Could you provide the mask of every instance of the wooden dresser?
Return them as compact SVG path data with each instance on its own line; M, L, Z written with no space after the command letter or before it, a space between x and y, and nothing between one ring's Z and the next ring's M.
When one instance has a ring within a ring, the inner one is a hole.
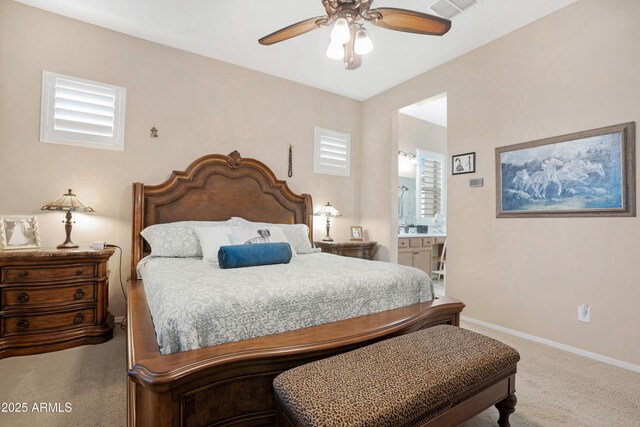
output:
M107 341L112 338L112 317L108 311L108 261L115 249L108 248L103 250L76 249L62 250L0 251L0 359L12 356L34 354L64 349L85 344L93 344Z
M322 252L325 252L343 256L365 259L369 260L373 259L373 251L378 242L372 241L358 241L336 242L316 241L314 246L322 249Z

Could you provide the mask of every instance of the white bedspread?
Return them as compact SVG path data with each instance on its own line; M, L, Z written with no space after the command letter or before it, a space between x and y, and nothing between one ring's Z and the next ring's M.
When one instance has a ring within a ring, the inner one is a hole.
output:
M349 258L323 253L296 256L287 264L223 270L211 266L197 258L160 258L148 257L139 262L138 269L142 277L161 352L167 354L288 331L396 308L433 299L432 283L426 273L414 268L388 263Z

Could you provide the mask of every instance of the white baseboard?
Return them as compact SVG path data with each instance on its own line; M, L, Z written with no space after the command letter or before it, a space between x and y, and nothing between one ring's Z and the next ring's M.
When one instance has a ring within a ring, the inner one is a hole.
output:
M114 317L114 323L117 324L121 324L124 319L124 316L117 316L119 317Z
M602 355L567 345L543 338L524 333L519 331L482 321L464 316L459 317L464 321L491 329L528 340L562 350L582 356L604 363L625 369L640 373L640 366Z

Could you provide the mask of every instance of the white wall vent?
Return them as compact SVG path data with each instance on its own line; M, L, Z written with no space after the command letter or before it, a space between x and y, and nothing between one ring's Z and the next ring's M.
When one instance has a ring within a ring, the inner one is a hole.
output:
M350 134L321 128L315 126L314 135L314 172L318 173L345 176L350 176Z
M437 13L439 15L445 18L450 19L461 13L461 12L478 3L479 0L439 0L430 6L430 9Z
M124 146L125 99L126 93L125 88L50 72L44 70L43 75L41 127L41 141L51 143L123 151Z

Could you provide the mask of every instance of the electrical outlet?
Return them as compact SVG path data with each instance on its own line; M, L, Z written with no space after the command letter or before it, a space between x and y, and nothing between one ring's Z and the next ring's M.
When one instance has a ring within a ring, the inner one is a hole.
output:
M590 308L588 304L582 304L578 306L578 320L580 321L589 323L590 321Z

